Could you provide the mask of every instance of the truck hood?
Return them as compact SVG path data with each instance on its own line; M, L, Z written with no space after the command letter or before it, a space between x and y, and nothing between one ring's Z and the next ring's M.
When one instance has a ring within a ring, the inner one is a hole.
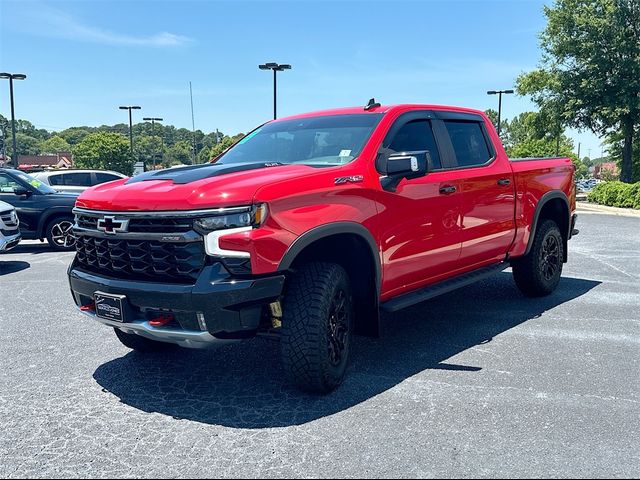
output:
M318 170L310 166L266 163L249 163L232 165L210 164L169 169L145 173L132 178L100 185L87 190L78 197L76 206L89 209L117 211L155 211L192 210L251 204L255 194L260 187L271 183L303 176Z

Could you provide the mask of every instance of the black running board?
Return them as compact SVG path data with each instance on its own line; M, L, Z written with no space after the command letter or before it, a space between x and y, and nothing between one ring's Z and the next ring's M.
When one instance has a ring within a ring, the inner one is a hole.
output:
M507 262L500 262L500 263L469 272L445 281L405 294L382 303L380 308L386 312L394 312L424 301L469 285L484 279L502 271L511 265Z

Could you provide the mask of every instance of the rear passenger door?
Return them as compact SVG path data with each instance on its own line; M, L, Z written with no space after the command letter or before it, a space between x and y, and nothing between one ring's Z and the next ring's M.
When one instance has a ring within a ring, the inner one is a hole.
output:
M515 232L515 187L511 166L505 155L499 156L494 148L482 117L477 114L443 114L444 124L452 146L457 168L464 172L462 191L462 202L461 235L462 247L460 259L460 268L477 267L503 260L514 238Z

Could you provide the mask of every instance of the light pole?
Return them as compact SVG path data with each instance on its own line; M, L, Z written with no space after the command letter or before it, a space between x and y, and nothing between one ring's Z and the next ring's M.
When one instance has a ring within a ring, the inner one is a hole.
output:
M287 64L280 64L273 62L269 62L271 63L262 64L257 67L262 70L273 70L273 101L274 119L278 118L277 117L277 78L276 76L277 72L291 69L291 65Z
M488 91L487 94L492 95L498 94L499 96L499 102L498 119L497 132L500 137L501 125L501 112L502 98L502 94L513 94L514 90L510 89L508 90L497 90L499 91L492 90Z
M18 167L18 156L17 152L16 131L15 119L14 102L13 84L13 80L22 80L26 79L26 74L15 74L3 72L4 73L0 73L0 79L9 79L10 91L10 104L11 108L12 130L13 152L12 159L12 163L15 169Z
M129 126L130 146L132 158L133 159L135 159L134 152L133 142L132 125L132 110L138 110L142 108L139 106L120 106L119 109L124 110L128 110L129 114Z
M153 117L145 117L144 116L143 121L151 121L152 123L152 133L155 137L155 122L159 122L163 121L163 118ZM156 157L154 154L153 161L153 168L155 172L156 166ZM161 153L162 155L162 151L161 149Z

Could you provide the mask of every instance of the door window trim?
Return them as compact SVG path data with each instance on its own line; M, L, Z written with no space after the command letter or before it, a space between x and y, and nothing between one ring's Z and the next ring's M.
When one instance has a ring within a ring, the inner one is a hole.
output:
M490 138L484 121L480 115L464 114L459 115L470 115L466 118L458 117L444 117L447 119L443 121L443 126L452 149L453 159L456 164L449 170L475 169L489 166L495 162L497 158L497 152ZM451 138L446 127L445 122L446 120L461 123L475 123L479 124L481 132L490 155L490 157L484 164L470 165L460 165L452 143Z

